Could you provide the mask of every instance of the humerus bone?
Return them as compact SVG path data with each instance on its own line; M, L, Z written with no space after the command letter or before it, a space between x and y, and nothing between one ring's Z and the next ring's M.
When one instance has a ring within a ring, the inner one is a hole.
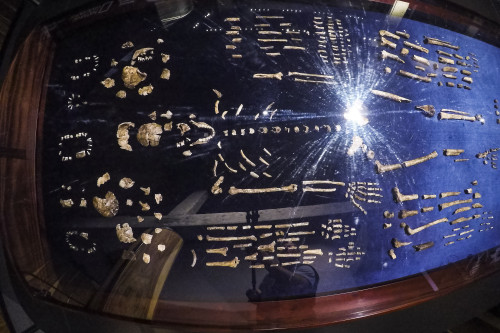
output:
M443 152L444 155L447 156L457 156L463 153L465 151L462 149L444 149Z
M418 210L401 210L398 215L400 219L402 219L416 215L418 215Z
M476 118L472 116L468 116L453 114L444 112L440 112L438 116L438 119L441 120L461 120L473 122L476 121Z
M456 196L461 194L461 192L443 192L439 194L440 199L441 198L445 198L451 196Z
M297 190L298 186L295 184L291 184L291 185L280 187L265 188L249 189L240 189L236 188L233 186L230 187L229 192L230 195L241 194L256 194L260 193L281 192L294 192Z
M254 235L248 236L232 237L234 236L224 237L216 237L208 236L207 234L206 239L208 241L233 241L248 240L257 241L257 239Z
M451 43L434 38L429 37L425 37L424 39L424 43L428 44L441 46L450 48L455 50L459 50L459 47L451 44Z
M412 48L412 49L420 51L425 53L429 53L429 50L419 45L414 44L407 41L404 41L403 44L408 47Z
M237 256L233 260L220 262L206 262L206 266L212 267L216 266L217 267L227 267L236 268L240 262Z
M451 207L455 205L465 204L468 203L472 203L472 199L467 199L465 200L458 200L441 204L438 205L438 207L440 211L446 208Z
M400 70L399 73L401 75L410 78L428 83L431 82L431 78L430 77L422 76L412 73L402 70Z
M393 198L396 203L400 203L406 201L417 200L418 198L418 194L404 195L401 193L397 187L394 187L392 190L393 194Z
M384 50L382 50L381 54L381 58L384 59L391 59L401 63L405 63L403 59L396 55L391 53Z
M284 75L280 72L273 74L257 73L253 75L253 78L262 79L274 79L281 80L283 76Z
M430 248L434 246L434 242L432 241L421 244L413 246L417 252L425 250Z
M411 102L411 100L394 94L382 91L371 89L371 93L378 96L393 100L397 102L407 102L407 103Z
M392 244L394 248L398 248L412 244L412 242L401 242L399 241L395 238L394 237L391 241Z
M223 247L225 248L208 249L206 249L206 253L213 254L220 254L227 257L228 247Z
M395 34L385 30L379 30L379 35L382 37L388 37L393 38L397 40L401 39L400 38L399 36Z

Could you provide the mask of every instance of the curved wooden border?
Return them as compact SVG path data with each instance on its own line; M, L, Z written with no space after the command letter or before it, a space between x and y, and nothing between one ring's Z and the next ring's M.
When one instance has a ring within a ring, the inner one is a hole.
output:
M58 277L51 269L50 252L46 243L43 218L37 184L40 157L35 149L42 139L41 125L45 102L45 92L50 74L50 67L54 49L53 41L44 29L38 29L32 32L18 52L0 92L0 125L0 220L3 238L10 261L16 265L19 272L41 272L46 281L55 281ZM204 303L159 301L153 316L153 322L178 328L211 331L255 330L314 327L338 323L406 308L442 296L467 285L500 269L500 247L430 272L378 286L335 295L293 300L256 303ZM19 233L20 228L25 234Z

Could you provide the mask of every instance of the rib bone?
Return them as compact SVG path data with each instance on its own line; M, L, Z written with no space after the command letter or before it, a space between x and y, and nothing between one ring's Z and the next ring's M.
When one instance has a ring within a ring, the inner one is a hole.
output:
M397 102L407 102L407 103L411 102L411 100L394 94L382 91L372 89L370 92L375 95L389 99L393 100Z
M438 39L429 37L425 37L424 39L424 43L428 44L441 46L450 48L455 50L459 50L459 46L457 46L453 45L448 42L443 41Z
M257 194L261 193L280 192L294 192L297 190L298 186L295 184L291 184L291 185L280 187L263 188L253 189L239 189L233 186L230 187L229 192L230 195L241 194Z

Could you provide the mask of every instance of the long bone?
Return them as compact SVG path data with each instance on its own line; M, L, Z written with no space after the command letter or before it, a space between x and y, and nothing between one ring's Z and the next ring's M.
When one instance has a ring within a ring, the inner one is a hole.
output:
M462 217L454 220L450 222L450 225L452 225L463 222L469 221L473 219L477 219L481 217L481 215L477 214L474 215L469 217Z
M235 259L229 261L215 262L206 262L206 266L213 267L215 266L220 267L227 267L236 268L238 265L240 261L239 261L238 257L233 258Z
M206 253L213 254L220 254L227 257L228 247L223 247L225 248L208 249L206 249Z
M430 248L434 246L434 242L432 241L421 244L413 246L417 252L425 250Z
M408 33L400 31L396 31L395 33L399 36L403 37L404 38L409 39L410 37L410 35Z
M328 75L316 74L297 72L288 72L288 76L299 76L316 77L328 79L334 79L334 76Z
M261 193L282 192L294 192L297 190L298 186L295 184L291 184L291 185L280 187L263 188L251 189L239 189L233 186L231 186L228 193L231 195L240 194L257 194Z
M444 222L448 222L448 219L446 218L442 218L440 219L439 219L421 226L414 229L413 229L405 223L401 223L401 227L403 227L408 235L413 235L426 229L430 227Z
M382 37L388 37L393 38L397 40L401 39L399 38L401 37L397 35L386 30L379 30L379 35Z
M439 194L440 199L441 198L444 198L452 196L456 196L461 194L461 192L443 192Z
M462 149L444 149L443 152L444 155L447 156L457 156L463 153L465 151Z
M269 252L274 253L275 252L275 248L276 242L274 241L268 244L263 245L259 245L257 249L258 251Z
M393 49L396 49L397 46L395 42L390 41L383 37L381 37L381 45L383 46L387 46Z
M207 235L206 238L207 241L233 241L248 240L257 241L257 239L254 235L248 236L243 236L235 237L237 236L221 237L214 237Z
M402 70L400 70L399 73L401 75L410 78L428 83L432 82L430 77L422 76L412 73Z
M407 161L406 161L401 164L405 167L408 167L416 165L427 161L437 157L438 155L439 154L435 151L433 151L433 152L427 155Z
M440 211L446 208L451 207L457 205L469 203L472 203L472 199L468 199L464 200L458 200L441 204L438 205L438 207Z
M401 210L398 215L399 218L402 219L413 216L418 215L419 211L417 210Z
M449 48L456 50L460 50L458 49L461 47L453 45L451 43L434 38L430 37L424 37L424 43L428 44L441 46Z
M189 145L192 146L204 144L208 143L215 135L215 129L211 126L204 122L197 122L193 120L190 120L190 123L194 126L200 129L205 129L209 130L210 134L207 136L203 138L198 139L194 142Z
M468 116L462 115L453 114L445 112L440 112L438 115L438 119L441 120L462 120L466 121L475 122L476 120L476 118L472 116Z
M423 47L419 45L414 44L407 41L404 41L403 43L404 45L413 49L416 50L426 53L429 53L429 51L428 49Z
M375 95L389 99L393 100L397 102L407 102L407 103L411 102L411 100L404 97L399 96L391 93L386 92L373 89L371 89L370 92Z
M281 80L283 76L283 73L279 72L277 73L272 74L261 73L257 73L253 75L253 78L264 79L276 79Z
M393 198L396 203L400 203L406 201L417 200L418 198L418 194L404 195L403 195L397 187L392 188Z
M439 55L438 60L440 63L454 65L455 63L456 62L452 59L450 59L440 56Z
M430 66L430 64L429 60L423 57L417 56L418 55L413 55L412 58L413 60L426 65L429 66Z
M384 59L391 59L401 63L405 63L403 59L396 55L391 53L384 50L382 50L381 53L381 58Z
M398 248L412 244L412 242L401 242L399 241L395 238L394 237L391 241L391 245L392 244L394 248Z

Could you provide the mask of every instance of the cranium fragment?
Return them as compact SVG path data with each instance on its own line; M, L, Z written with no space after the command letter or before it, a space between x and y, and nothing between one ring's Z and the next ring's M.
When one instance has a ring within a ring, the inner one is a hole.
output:
M140 144L146 147L151 145L153 147L158 146L163 131L162 126L156 123L148 123L141 126L138 131L137 138Z
M117 133L116 135L118 140L118 144L120 148L128 151L132 151L132 148L128 142L129 136L129 135L128 131L130 127L135 127L135 124L131 122L125 122L118 125Z
M130 227L128 223L124 223L121 227L119 223L116 226L116 233L118 238L120 242L127 243L131 243L136 241L136 240L133 236L133 231L131 227Z
M126 87L130 89L134 89L138 84L146 79L147 75L146 73L142 73L138 68L131 66L126 66L123 68L122 75L122 79L125 86Z
M119 203L115 196L112 192L108 191L105 196L105 198L94 197L93 200L93 204L95 208L102 216L107 217L113 217L117 214L119 207Z

